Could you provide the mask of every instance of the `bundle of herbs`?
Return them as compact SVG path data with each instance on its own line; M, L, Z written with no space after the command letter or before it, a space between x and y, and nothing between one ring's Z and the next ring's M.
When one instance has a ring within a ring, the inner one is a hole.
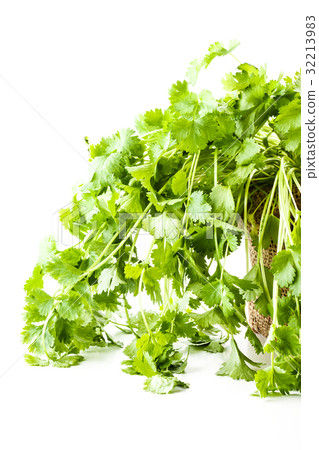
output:
M30 365L68 367L80 363L84 358L82 352L92 346L122 345L113 338L109 329L115 326L132 337L124 352L123 371L146 376L145 389L155 393L169 393L177 387L187 388L180 375L186 370L190 346L212 353L221 352L229 345L231 354L216 374L255 382L261 396L300 391L300 211L295 196L300 190L300 75L267 81L266 70L246 63L239 65L235 73L226 75L223 84L227 92L224 98L216 99L209 90L191 91L201 69L207 67L215 57L230 54L238 44L234 41L227 50L220 42L211 45L206 56L191 63L185 81L177 81L169 91L170 106L165 110L155 109L137 117L136 130L124 129L94 145L89 145L89 161L95 170L88 182L79 186L69 207L62 210L60 217L64 227L78 239L75 245L61 251L51 237L43 247L38 262L26 284L25 326L22 337L30 351L24 358ZM264 346L249 326L245 313L246 302L254 302L254 308L273 322ZM226 270L227 257L238 248L243 238L246 242L247 275L240 279ZM265 368L248 358L240 349L236 339L242 331L258 353L271 352L271 365ZM145 258L139 256L137 241L145 233L152 238ZM277 249L269 270L263 262L263 252L274 242ZM256 263L249 271L248 258L248 238L254 243L257 253ZM59 286L54 294L44 291L44 283L53 278ZM146 295L155 306L151 309L144 309Z

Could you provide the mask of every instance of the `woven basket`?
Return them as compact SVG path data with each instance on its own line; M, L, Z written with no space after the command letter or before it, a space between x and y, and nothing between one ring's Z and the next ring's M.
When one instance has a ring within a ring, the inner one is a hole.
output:
M266 338L268 337L269 332L272 322L272 320L270 316L265 317L255 308L254 301L247 302L247 317L248 323L254 333L259 334ZM277 254L277 245L271 240L270 246L262 251L263 261L264 266L270 269L273 257ZM248 228L248 246L250 263L253 267L257 262L257 251L250 236L251 226L249 223ZM301 195L298 188L293 189L293 193L298 209L301 209ZM260 195L256 195L253 199L253 208L260 203L261 197ZM261 211L256 210L255 220L260 223ZM287 295L288 289L286 288L281 288L280 293L281 297ZM273 214L277 217L279 217L279 212L278 208L275 208Z

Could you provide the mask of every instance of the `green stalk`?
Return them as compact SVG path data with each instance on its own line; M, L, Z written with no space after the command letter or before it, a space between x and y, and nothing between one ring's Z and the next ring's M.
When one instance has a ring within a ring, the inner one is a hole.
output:
M274 379L274 352L271 352L271 377L270 386L273 387L275 386Z
M231 57L232 56L239 64L240 66L241 64L241 63L235 55L231 53L229 53Z
M278 192L279 190L279 204L280 218L278 234L277 250L277 254L282 250L284 242L284 237L285 219L285 215L287 211L285 211L285 199L283 195L283 191L286 186L286 194L287 192L287 188L286 183L284 177L284 171L282 165L281 166L279 173ZM277 280L273 280L273 325L275 328L278 327L278 298L279 292ZM273 351L271 357L271 362L272 374L274 371L274 364L275 356ZM290 210L288 207L288 215Z
M137 230L136 234L135 235L133 240L131 249L129 255L128 264L130 263L132 258L133 254L136 244L140 230Z
M103 260L98 264L96 264L101 257L105 254L110 245L115 239L119 234L121 230L114 236L108 245L103 251L99 257L91 267L85 272L80 276L79 281L86 277L88 275L94 270L96 270L102 266L114 256L124 245L131 236L135 230L144 218L147 212L151 209L152 205L151 202L144 210L141 216L133 226L130 230L126 236L114 250ZM123 225L122 230L124 227Z
M193 187L196 170L200 154L200 150L196 154L195 152L193 159L189 174L188 181L188 187L187 200L185 208L185 210L182 222L182 227L183 227L185 223L185 235L187 230L188 224L188 208Z
M114 251L98 264L97 264L100 260L106 253L110 246L119 235L124 228L125 224L123 226L120 231L117 232L97 259L90 268L81 275L78 281L80 281L88 275L90 275L92 271L97 269L102 266L116 254L118 250L120 250L131 236L135 230L144 218L147 213L152 207L152 203L149 203L142 213L140 217L137 221L129 231L125 238L121 242L114 250ZM168 183L167 181L158 192L160 195L164 191L166 186ZM71 287L69 290L73 288Z
M143 138L146 136L148 136L152 134L156 133L160 131L163 131L162 128L161 129L157 129L147 133L141 136Z
M246 183L245 189L244 200L244 223L245 243L246 264L246 273L250 272L249 271L249 257L248 238L248 229L247 231L248 223L248 204L249 190L251 182L252 179L255 173L255 170L253 170Z
M89 250L93 242L96 242L97 240L100 236L104 229L106 225L106 222L102 224L98 231L95 235L93 239L89 243L84 256L84 259L88 259L87 258L89 254Z
M292 172L292 177L299 191L300 193L301 191L301 186L298 181L296 177L294 172Z
M128 309L126 303L127 302L126 298L123 297L123 304L127 321L128 325L128 326L132 332L136 337L139 337L135 331L131 323L130 317L129 316Z
M279 196L279 203L280 219L282 219L290 245L291 245L293 241L292 239L291 232L289 224L290 216L289 199L287 193L287 189L285 181L285 173L283 160L282 162L279 174L279 190L278 188Z
M142 303L142 291L143 277L145 270L144 268L141 273L138 288L138 295L140 311L146 328L149 334L152 335L152 332L147 321L144 311Z
M231 222L232 227L233 226L235 221L235 216L239 208L239 206L242 194L243 189L242 187L238 196L236 205L233 218ZM229 244L228 241L226 247L225 251L225 255L222 267L221 275L220 280L224 279L223 278L223 274L225 269L226 263L227 258L229 249Z
M138 288L138 295L140 311L146 328L149 334L152 335L152 332L147 321L144 311L142 303L142 294L143 276L145 271L145 267L143 269L140 276ZM155 238L153 238L147 255L145 261L144 259L144 264L148 264L149 258L153 247L155 242Z
M217 148L215 148L214 155L214 187L216 187L218 183L218 152ZM215 225L214 226L214 243L215 247L217 264L221 267L220 256L218 245L217 233L217 229Z
M79 280L79 281L92 272L94 268L96 268L97 265L99 267L100 265L98 264L99 262L107 252L110 247L120 234L123 229L124 229L125 225L125 223L122 228L116 233L114 235L103 250L99 256L87 271L82 274ZM126 241L125 239L124 243Z
M265 291L267 297L269 302L271 303L271 299L267 283L265 271L263 263L262 246L263 238L270 211L277 185L278 181L278 174L277 174L274 181L272 189L268 197L268 201L267 199L262 213L259 231L259 237L257 257L257 264L259 264Z
M214 155L214 187L216 187L218 182L218 169L217 171L218 165L218 161L217 148L215 148Z
M48 352L46 348L45 341L45 335L48 324L51 319L55 314L56 313L54 309L52 309L46 319L44 323L41 335L41 340L43 349L48 359L54 359Z
M169 297L170 299L169 290L169 280L167 276L165 274L164 279L164 283L163 300L164 300L163 305L163 313L164 315L166 311L168 306L169 306Z
M289 193L294 206L296 210L298 210L293 194L287 178L287 176L284 169L284 165L283 168L283 173L282 171L284 179L285 182Z

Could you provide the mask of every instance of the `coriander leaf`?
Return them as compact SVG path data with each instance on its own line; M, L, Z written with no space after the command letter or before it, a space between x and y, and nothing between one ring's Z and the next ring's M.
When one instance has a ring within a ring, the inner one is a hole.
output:
M42 289L43 287L43 271L41 266L40 265L36 265L33 270L32 276L27 280L24 286L25 291L28 293L35 289Z
M143 134L159 129L163 128L165 119L165 115L161 109L156 108L155 110L151 110L146 112L146 113L139 115L137 119L136 120L136 127L139 132L139 133Z
M41 241L39 248L38 264L42 266L45 265L49 258L50 259L55 253L57 248L56 247L56 242L53 236L48 236Z
M79 294L73 291L68 295L61 295L58 299L59 301L56 308L58 315L64 319L69 320L75 320L79 318L83 310L83 305L80 298Z
M296 271L294 265L294 259L291 250L282 250L273 258L271 266L271 272L273 273L274 277L277 281L279 286L286 287L293 282L295 275Z
M269 367L264 370L258 370L255 376L255 380L257 388L259 391L262 398L267 396L270 392L274 392L278 391L284 394L287 393L294 388L295 382L296 384L295 377L291 374L285 372L279 368L273 368Z
M99 346L105 346L106 344L101 334L100 328L90 324L85 326L78 326L74 328L73 333L72 342L75 347L79 350L85 350L94 345Z
M242 183L246 180L251 173L255 167L254 164L247 164L249 165L239 166L231 173L225 178L225 183L229 185L234 187L241 184Z
M301 103L300 98L295 98L287 104L283 106L279 109L279 113L276 119L275 124L275 129L278 134L284 139L286 149L289 151L295 151L300 149L301 137Z
M69 368L69 367L77 365L84 360L84 357L80 355L68 355L54 361L52 363L54 367L65 368Z
M188 315L184 313L175 311L168 310L165 315L161 317L162 324L161 329L164 332L169 332L181 337L189 337L189 338L193 336L196 330L193 323Z
M263 353L263 347L259 339L256 334L252 331L250 327L247 327L245 335L245 339L246 337L254 348L257 354Z
M157 374L146 380L144 386L144 390L150 392L158 394L167 394L173 391L175 387L187 388L190 386L186 383L182 382L176 378Z
M224 362L222 366L216 374L222 376L229 376L236 380L243 379L247 381L253 381L255 376L255 370L251 369L246 363L256 367L261 365L252 361L243 354L239 349L235 340L232 337L230 342L231 346L231 353L228 361Z
M208 115L204 115L206 116L196 118L192 120L188 120L184 118L181 118L175 121L171 124L171 128L173 136L179 144L178 147L189 152L193 154L194 153L205 148L209 140L209 127L214 127Z
M194 222L205 223L207 219L207 214L211 211L211 207L205 200L204 195L202 191L195 191L191 194L190 201L188 208L188 214L192 221Z
M254 158L260 151L261 150L258 144L252 138L249 138L245 139L236 158L237 164L239 165L243 165L251 163Z
M212 353L220 353L224 352L224 348L220 342L212 340L209 344L201 347L201 349L207 352Z
M41 289L34 289L30 295L29 299L29 304L32 305L37 308L40 314L40 315L44 316L48 315L51 310L53 306L54 300L51 296Z
M41 314L40 313L36 305L34 304L27 303L24 307L24 311L23 316L26 323L29 324L36 322L40 322L45 320L45 316ZM28 296L26 300L27 302L28 300Z
M186 76L189 81L189 82L191 85L195 85L198 78L199 73L203 66L203 62L199 60L195 59L190 63L188 68L186 72Z
M140 200L141 189L139 188L129 186L125 188L125 189L128 193L120 198L118 201L118 210L123 212L135 214L138 213L142 213L143 209Z
M118 285L123 284L124 284L124 281L119 277L116 264L112 266L104 269L103 270L98 280L98 282L97 293L100 294L105 291L109 293L111 291L115 289Z
M177 83L172 86L169 92L170 96L170 100L171 104L180 115L185 118L192 118L195 110L198 108L198 99L196 94L189 91L187 81L182 81L184 82L177 81Z
M189 313L190 316L201 329L209 331L213 326L218 325L225 329L227 332L235 334L240 324L237 320L232 320L228 317L226 318L220 306L216 306L209 310L201 314L193 313Z
M282 355L287 356L291 355L296 356L300 355L301 351L300 338L295 334L295 330L289 326L280 326L275 329L272 337L265 348L265 351L276 351Z
M62 343L68 344L72 341L73 333L73 327L71 323L67 320L66 320L61 317L60 317L56 320L55 325L55 330L56 338Z
M200 104L200 112L199 112L202 116L208 113L211 113L217 110L217 102L210 91L206 90L202 90L199 94Z
M143 153L143 145L141 141L137 135L136 137L135 131L129 128L125 128L117 132L113 137L112 144L112 148L116 149L118 153L124 156L141 156Z
M135 266L131 264L126 264L124 271L125 273L126 278L138 279L140 276L142 272L143 268L141 265L137 265Z
M110 311L114 312L118 310L120 304L118 300L118 296L116 293L109 291L111 292L101 292L100 294L96 294L93 296L93 300L98 306L100 310L106 311Z
M166 238L169 242L173 242L177 240L180 236L182 229L181 221L173 214L165 212L162 214L158 214L152 217L149 217L143 220L143 228L150 233L157 239Z
M152 163L145 163L147 164L143 164L135 166L127 167L127 171L132 175L132 177L139 181L142 185L142 186L151 191L153 189L150 181L153 175L154 169L154 164Z
M176 173L172 179L172 190L175 195L183 195L187 189L187 177L186 173L182 170L181 170Z
M132 365L135 370L139 373L148 377L151 377L156 374L157 371L156 366L151 356L148 352L143 352L139 357L139 353L137 356L134 360Z
M264 249L268 249L272 242L276 244L277 244L279 225L279 219L273 215L271 213L268 218L263 236L263 240L262 245Z
M41 367L48 366L50 361L42 359L33 355L27 354L23 356L25 357L24 358L27 363L32 366L39 366Z
M82 258L82 251L76 247L72 247L60 252L59 256L63 262L69 264L73 266L77 265L78 263Z
M220 304L225 294L224 293L224 287L225 287L222 281L220 280L214 280L210 282L209 282L201 288L200 294L204 302L210 307L214 306L215 305Z
M226 49L221 42L216 42L209 47L207 55L204 57L203 62L204 67L208 68L208 66L215 57L220 56L224 56L230 53L240 44L239 41L234 40L229 43L229 47L230 48Z
M115 191L112 191L108 185L106 192L102 194L97 197L97 200L100 207L101 208L106 211L112 215L112 217L116 217L117 212L116 209L116 204L115 204L119 197L119 193Z
M235 206L233 197L232 192L229 186L215 185L212 190L210 196L212 207L212 212L218 214L222 214L224 219L226 221L234 210Z
M82 273L81 270L77 269L69 264L62 261L62 260L55 257L46 266L46 271L63 286L66 287L73 286L77 282L79 278Z
M139 313L134 316L130 317L130 321L132 326L136 329L137 334L140 336L147 333L148 331L145 324L144 319L140 311ZM144 311L144 317L146 318L148 325L151 330L153 330L159 319L159 314L153 311Z

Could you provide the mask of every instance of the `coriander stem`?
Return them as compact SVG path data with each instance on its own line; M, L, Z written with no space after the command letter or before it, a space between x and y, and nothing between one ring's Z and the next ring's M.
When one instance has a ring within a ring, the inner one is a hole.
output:
M138 288L138 295L140 311L146 328L149 334L152 335L152 332L147 321L144 311L142 303L142 292L143 278L145 270L145 268L143 268L143 269L140 276ZM147 255L144 261L145 264L148 264L149 258L156 239L154 238L153 238Z
M159 131L162 131L162 127L161 129L157 129L147 133L141 136L143 138L146 136L153 134Z
M129 256L128 263L128 265L131 261L133 254L136 244L137 240L140 230L136 230L138 231L136 233L133 240L132 245Z
M128 311L126 303L126 299L123 298L123 304L127 320L128 326L132 332L136 337L139 337L135 331L131 323L131 322Z
M248 237L248 229L247 231L248 224L248 201L250 184L255 172L255 169L251 174L247 181L245 188L244 201L244 223L245 243L246 263L246 271L248 274L249 270L249 258Z
M271 299L267 283L264 265L263 264L263 238L270 211L277 185L278 179L278 174L277 172L273 185L272 189L265 203L261 217L259 231L259 238L257 256L257 264L259 264L263 282L265 291L267 297L269 302L271 303Z
M169 304L169 281L166 275L164 277L164 283L163 302L163 312L164 314Z
M301 186L298 181L293 171L292 174L293 175L291 175L299 191L300 193L301 191Z
M290 229L287 216L289 216L289 209L287 214L287 202L285 198L283 197L284 195L284 191L285 183L284 174L283 159L282 161L281 167L279 173L280 179L278 191L279 197L279 201L280 219L285 227L287 236L290 243L291 245L292 243L292 238Z
M51 319L55 314L55 309L52 309L46 319L43 326L41 336L42 346L46 355L49 359L53 359L52 356L50 356L46 348L45 341L45 335L47 328L48 324Z
M231 53L229 53L231 57L232 56L239 64L240 66L241 64L241 63L235 55Z
M185 210L182 222L182 227L185 223L185 235L187 230L188 224L188 208L193 187L196 170L199 158L200 152L199 150L196 154L195 152L192 162L189 174L188 181L188 189L187 200L185 208Z
M91 273L94 268L98 265L98 263L103 257L106 253L107 251L113 243L117 238L122 230L123 230L125 225L123 225L123 227L116 233L113 236L104 249L99 256L91 266L88 270L81 275L80 280L84 278L87 274Z
M217 152L217 148L215 148L214 155L214 187L216 187L218 182L217 175L218 177L217 167L218 163Z
M92 272L92 267L95 271L96 270L103 265L116 254L119 249L123 247L123 246L133 233L140 223L144 218L147 213L151 208L154 205L150 202L146 208L145 208L140 217L130 230L126 236L110 255L109 255L102 261L97 265L96 264L97 261L85 272L82 274L78 281L80 281L81 280ZM166 186L168 183L167 181L158 192L160 194L164 191ZM122 229L117 233L118 236ZM104 255L106 251L104 248ZM99 260L101 256L102 255L97 259Z
M130 328L131 327L127 324L124 324L118 323L114 321L110 320L108 320L108 322L113 324L117 326Z
M96 265L97 260L80 278L80 280L82 279L88 275L94 270L96 270L102 266L108 261L123 247L127 240L128 240L140 223L144 218L147 212L151 209L152 205L151 202L144 210L141 216L136 222L130 230L126 236L110 254L103 260L98 264ZM104 249L103 254L105 254L107 250L108 249ZM116 234L119 235L120 231ZM112 239L113 239L114 242L114 236ZM100 256L98 259L100 259L101 255Z
M227 242L224 259L222 267L221 275L220 280L222 280L224 271L225 270L226 262L228 254L229 248L229 242ZM232 227L233 226L235 221L235 214L237 213L239 206L241 198L243 188L241 188L241 189L238 196L236 204L235 213L231 222Z
M216 260L219 266L221 266L219 248L218 248L217 229L215 225L214 226L214 241L216 256ZM215 148L214 155L214 187L216 187L218 183L217 177L218 175L217 166L218 168L218 161L217 148Z
M88 247L87 248L84 256L83 259L85 259L87 258L89 254L89 250L92 243L96 241L100 236L104 229L106 225L106 222L102 224L102 225L91 241L91 242L88 243ZM91 232L90 235L92 234Z

